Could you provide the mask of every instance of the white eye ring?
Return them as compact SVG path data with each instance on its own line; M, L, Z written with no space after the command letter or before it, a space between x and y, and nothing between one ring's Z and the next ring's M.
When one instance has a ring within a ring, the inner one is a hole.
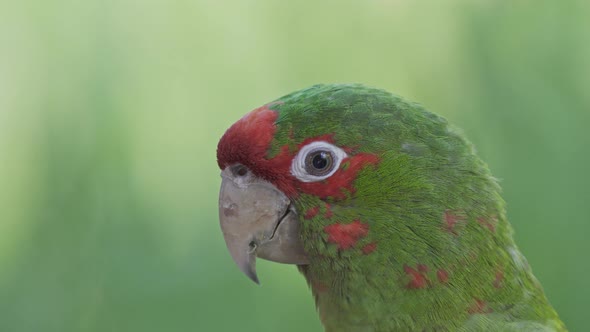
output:
M323 180L333 175L338 169L342 160L348 156L344 150L336 146L324 141L317 141L302 147L292 161L291 172L296 178L303 182L315 182ZM309 162L314 162L310 158L310 156L321 156L322 160L318 160L322 163L326 162L328 166L324 169L317 169L318 174L310 174L310 166L313 167Z

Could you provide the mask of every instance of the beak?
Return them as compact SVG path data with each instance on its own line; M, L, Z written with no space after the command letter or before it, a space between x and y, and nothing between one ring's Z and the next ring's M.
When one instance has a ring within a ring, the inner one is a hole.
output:
M251 172L243 176L234 175L231 166L222 171L222 181L219 199L219 212L220 224L227 247L233 259L240 269L244 273L254 282L259 283L255 269L256 257L287 264L308 264L308 260L299 237L299 223L296 212L290 201L283 193L270 183L254 176Z

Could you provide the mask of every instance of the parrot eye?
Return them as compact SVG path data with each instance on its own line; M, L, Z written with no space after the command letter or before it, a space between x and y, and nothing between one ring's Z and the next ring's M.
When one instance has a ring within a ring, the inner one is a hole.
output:
M314 182L323 180L329 177L335 173L342 160L347 157L347 154L341 149L327 142L320 141L318 142L313 142L301 148L297 155L293 160L291 168L291 173L300 180L304 182Z
M318 151L311 152L307 154L305 162L306 170L308 173L316 176L320 176L324 175L328 173L332 170L333 166L333 156L330 151L322 150L316 150Z

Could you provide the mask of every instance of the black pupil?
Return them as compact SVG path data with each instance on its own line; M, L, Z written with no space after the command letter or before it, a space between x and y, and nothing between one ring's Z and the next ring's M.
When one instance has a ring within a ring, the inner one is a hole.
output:
M329 151L323 150L317 150L307 154L305 161L305 169L308 174L315 176L324 176L328 174L333 170L334 166L334 158L333 154Z
M325 152L319 152L313 157L312 162L313 167L318 170L322 170L329 166L329 157L327 153Z

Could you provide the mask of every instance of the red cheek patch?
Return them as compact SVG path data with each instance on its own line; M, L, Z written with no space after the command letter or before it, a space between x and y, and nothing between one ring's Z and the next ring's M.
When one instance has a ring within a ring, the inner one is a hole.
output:
M379 158L376 155L364 153L360 153L344 159L341 163L346 163L349 165L345 169L340 168L331 176L323 181L315 182L299 182L298 187L305 193L320 197L321 199L332 198L336 200L346 199L350 195L354 194L355 190L353 183L356 179L359 171L368 165L375 165L379 162Z
M356 244L359 239L365 237L367 234L369 229L369 225L361 222L358 220L356 220L351 223L345 224L337 223L325 226L324 231L328 236L328 242L330 243L337 244L339 250L343 250L348 249L352 247Z

